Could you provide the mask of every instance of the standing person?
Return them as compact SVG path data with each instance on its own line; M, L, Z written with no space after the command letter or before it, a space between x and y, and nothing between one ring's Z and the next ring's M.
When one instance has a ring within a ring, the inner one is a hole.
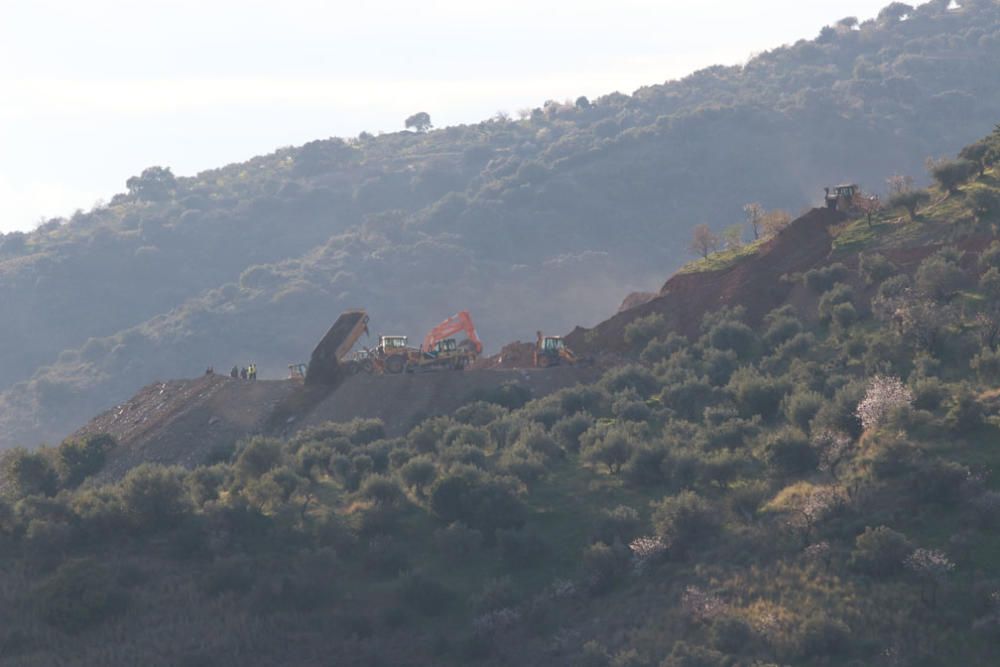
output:
M239 367L236 365L234 365L231 370L230 374L231 378L235 378L233 379L239 378Z
M240 371L240 378L244 380L248 379L248 371L246 367L242 367Z
M256 380L256 367L255 365L252 361L249 366L249 378L252 382Z

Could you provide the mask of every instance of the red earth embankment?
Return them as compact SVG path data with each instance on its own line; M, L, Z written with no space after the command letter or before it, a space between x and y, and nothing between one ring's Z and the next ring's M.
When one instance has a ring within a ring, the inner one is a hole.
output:
M786 275L805 271L822 264L831 251L830 227L844 219L842 214L826 209L813 209L793 222L773 238L763 244L756 254L725 268L714 271L677 274L668 280L656 297L618 314L591 329L578 328L567 336L567 343L574 351L590 354L627 351L624 336L625 327L635 319L657 313L664 317L668 329L689 337L697 336L703 316L724 306L742 305L746 310L749 324L755 325L768 312L784 303L793 287L792 282L781 279Z

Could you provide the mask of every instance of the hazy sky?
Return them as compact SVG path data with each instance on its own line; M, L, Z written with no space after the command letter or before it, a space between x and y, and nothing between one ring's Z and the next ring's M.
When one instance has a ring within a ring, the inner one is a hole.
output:
M124 190L124 180L152 163L172 167L175 174L186 175L314 139L402 129L402 120L413 111L427 110L437 126L478 121L500 110L512 112L550 100L597 95L677 78L706 65L743 63L751 53L816 35L821 27L845 16L872 17L890 0L686 0L605 0L477 2L473 0L326 2L311 0L129 0L0 0L0 231L34 228L42 218L69 214Z

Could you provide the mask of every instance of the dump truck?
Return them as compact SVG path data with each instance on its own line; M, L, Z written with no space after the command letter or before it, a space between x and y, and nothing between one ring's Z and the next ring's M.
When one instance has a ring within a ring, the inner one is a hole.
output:
M567 346L564 339L560 336L544 336L542 331L538 331L533 360L533 366L540 368L562 365L575 365L578 361L577 357Z
M369 315L363 310L352 310L342 313L313 351L305 375L305 384L310 385L332 385L340 381L345 376L361 371L361 365L352 359L344 360L362 334L368 334Z

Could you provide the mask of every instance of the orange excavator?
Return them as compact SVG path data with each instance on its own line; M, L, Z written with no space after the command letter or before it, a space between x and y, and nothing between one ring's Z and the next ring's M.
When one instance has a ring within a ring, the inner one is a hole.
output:
M420 350L419 358L412 363L413 369L451 368L462 369L476 360L483 350L483 345L477 334L473 321L468 311L462 311L445 320L433 328L425 337ZM453 335L464 331L466 338L458 343Z

